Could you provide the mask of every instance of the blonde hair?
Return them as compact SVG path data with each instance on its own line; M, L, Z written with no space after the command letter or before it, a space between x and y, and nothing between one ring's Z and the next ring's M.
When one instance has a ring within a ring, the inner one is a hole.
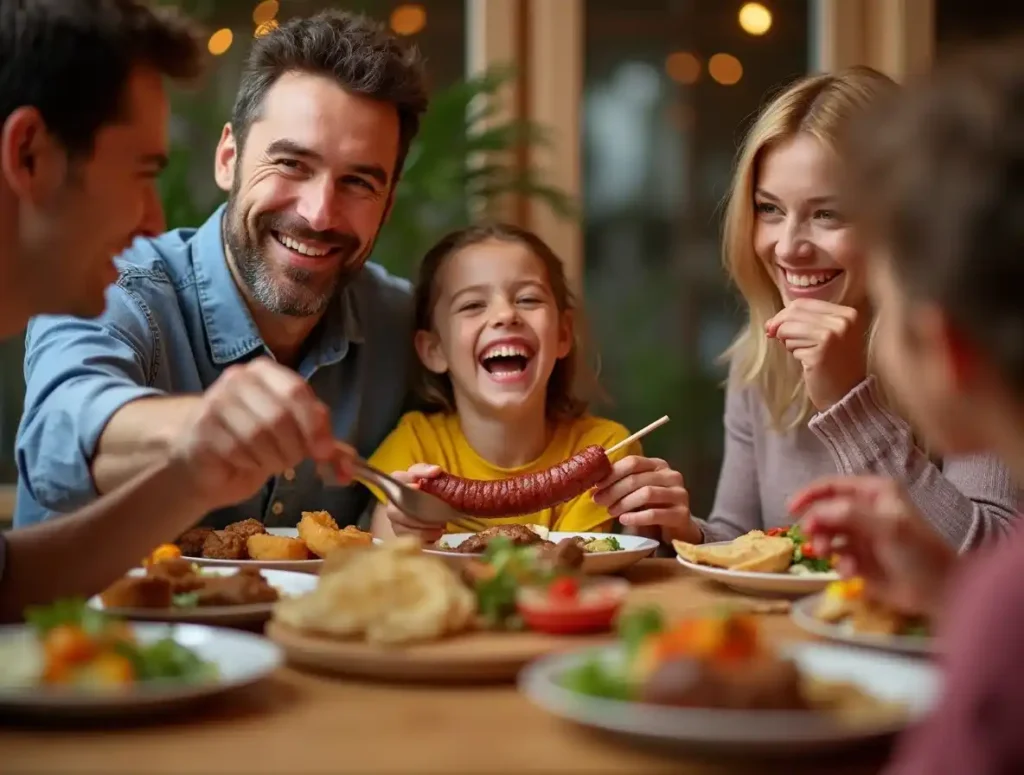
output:
M754 251L754 188L759 164L765 151L801 133L806 133L833 151L837 151L851 122L879 98L897 88L894 81L877 70L861 65L833 73L806 77L789 86L771 101L760 113L738 153L732 185L726 204L723 232L723 264L748 304L748 323L722 356L734 366L731 372L742 385L757 385L776 430L791 430L803 423L813 414L813 407L806 392L799 365L783 348L773 345L764 333L767 321L783 308L783 302L775 281ZM869 341L874 336L872 323Z

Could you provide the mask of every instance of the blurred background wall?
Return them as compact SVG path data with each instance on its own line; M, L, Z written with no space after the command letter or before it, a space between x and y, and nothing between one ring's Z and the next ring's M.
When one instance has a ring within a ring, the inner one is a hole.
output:
M172 163L160 182L170 227L198 225L223 199L212 181L212 152L229 111L250 41L285 20L334 6L366 12L416 40L427 60L434 100L399 190L395 211L376 249L373 259L408 277L425 249L441 234L486 211L535 229L559 251L585 303L593 348L600 356L602 380L612 403L594 408L634 429L667 412L673 422L644 442L648 453L668 459L686 475L697 515L710 509L721 457L722 368L716 360L742 322L742 310L721 271L718 244L720 206L728 185L733 155L753 115L772 92L805 73L859 63L873 64L898 78L924 68L952 47L1022 27L1024 2L989 0L629 0L424 0L416 4L387 0L176 0L208 27L215 69L201 90L174 94ZM5 487L14 482L13 443L22 402L22 339L0 344L0 515Z

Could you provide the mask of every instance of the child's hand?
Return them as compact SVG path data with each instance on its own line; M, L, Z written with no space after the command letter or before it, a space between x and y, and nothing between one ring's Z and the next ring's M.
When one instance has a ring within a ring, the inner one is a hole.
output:
M839 570L845 576L858 575L864 579L866 592L870 597L908 614L935 614L940 607L947 582L956 564L956 551L945 542L921 516L899 483L884 477L840 476L823 479L808 486L794 496L789 507L793 515L801 519L803 526L820 555L839 554ZM838 545L833 545L834 538L842 538Z
M692 522L689 507L689 497L681 474L670 467L664 460L637 456L628 456L613 464L611 474L596 486L592 496L596 504L607 507L610 515L617 517L624 526L638 528L659 528L665 540L677 539L694 542L700 542L700 531Z
M384 513L390 522L395 535L416 535L422 543L431 543L439 539L444 534L444 526L423 523L399 510L393 503L387 501L384 507ZM435 465L416 463L406 471L400 471L390 474L394 479L415 488L420 480L435 477L442 472L441 468Z

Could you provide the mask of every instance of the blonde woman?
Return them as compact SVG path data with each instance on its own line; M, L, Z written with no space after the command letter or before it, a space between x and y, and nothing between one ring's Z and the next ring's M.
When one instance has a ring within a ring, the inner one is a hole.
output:
M965 549L1010 530L1022 497L1005 467L989 456L949 457L935 462L916 444L912 429L887 401L871 367L872 310L867 296L865 257L855 227L847 221L837 201L842 165L834 150L849 121L896 84L878 71L860 67L802 79L777 96L760 114L741 149L725 215L723 262L748 305L749 322L726 353L730 366L725 409L725 456L712 514L705 521L690 517L678 486L661 488L662 500L675 499L675 508L655 513L664 535L693 542L727 540L756 528L767 529L792 523L786 500L821 475L880 474L900 479L921 513L954 548ZM637 476L655 493L669 474L628 458L618 462L613 478L594 496L625 524L646 525L624 493L638 491Z

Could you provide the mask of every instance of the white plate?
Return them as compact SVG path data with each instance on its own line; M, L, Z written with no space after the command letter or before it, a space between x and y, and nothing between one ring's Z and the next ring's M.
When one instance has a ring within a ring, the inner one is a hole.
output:
M677 561L696 574L716 581L730 588L744 593L760 595L778 595L790 597L800 597L821 591L831 582L840 578L838 574L833 572L801 576L787 573L772 573L729 570L690 562L677 554ZM710 546L723 545L730 542L717 542L706 544Z
M318 573L323 560L319 558L304 560L276 561L242 560L228 560L186 556L186 558L198 565L206 567L253 567L264 569L299 571L310 573ZM298 538L297 528L266 528L269 534L293 538Z
M931 656L937 653L935 637L890 636L875 634L856 633L840 625L831 624L814 617L813 612L822 597L820 593L794 603L791 608L790 617L798 627L812 634L828 639L853 645L920 656Z
M576 536L586 539L615 537L624 549L618 551L606 552L585 553L582 569L585 574L610 574L620 572L653 553L658 548L658 542L651 539L638 536L588 532L548 532L545 537L556 544L563 539ZM424 547L424 553L438 556L455 565L460 565L471 559L482 557L481 553L461 553ZM475 533L454 533L444 535L440 540L449 546L456 547Z
M939 672L927 662L899 656L822 644L796 644L781 648L782 653L793 658L802 670L818 678L851 681L880 699L902 702L908 707L908 717L899 721L886 720L874 725L847 726L826 715L804 711L751 711L671 708L585 696L562 687L558 680L565 672L596 653L609 660L621 659L621 652L615 647L545 657L527 666L519 675L519 689L533 702L556 716L590 727L640 741L688 749L700 749L743 754L816 750L844 746L897 733L926 714L936 702L940 685Z
M27 688L0 687L0 712L24 719L52 720L87 719L134 716L138 714L169 711L255 682L274 672L283 662L283 651L267 639L247 632L192 624L135 623L131 625L140 642L151 642L169 635L177 642L192 649L202 658L216 664L220 676L208 682L192 684L166 683L143 684L124 692L105 694L35 687ZM0 626L0 653L9 655L11 649L23 648L26 640L34 641L34 632L26 625Z
M230 606L217 606L161 609L123 608L106 608L98 595L87 601L91 607L128 619L170 622L186 622L227 625L257 624L270 619L274 602ZM277 570L260 570L263 576L270 585L276 588L281 596L295 596L313 591L317 587L318 577L312 574ZM234 575L239 571L239 567L209 567L203 569L204 574ZM144 576L146 571L142 568L136 568L128 573L133 576Z

